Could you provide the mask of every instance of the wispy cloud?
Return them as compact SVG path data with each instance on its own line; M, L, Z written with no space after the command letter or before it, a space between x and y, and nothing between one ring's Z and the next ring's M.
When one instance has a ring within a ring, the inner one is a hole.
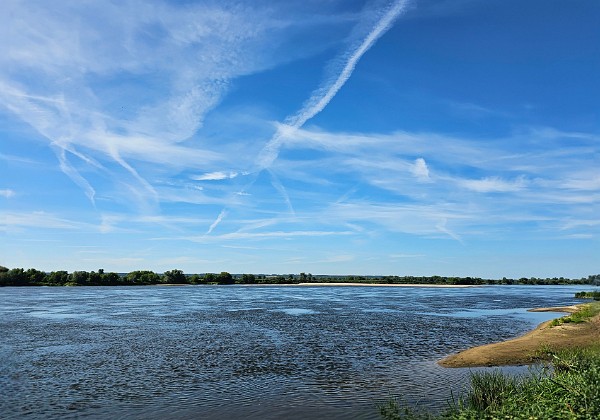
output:
M8 199L16 195L15 191L11 189L0 189L0 196Z
M266 144L258 155L256 172L270 169L279 154L282 145L286 138L293 136L295 132L326 107L349 79L360 59L391 26L394 22L406 9L409 0L395 0L375 13L378 17L368 32L357 41L353 43L339 56L333 61L328 75L318 88L314 90L302 107L296 113L286 117L284 123L277 126L277 130L271 139ZM284 186L277 180L273 185L284 198L289 209L293 212L290 200ZM373 14L371 10L367 10L362 16L369 21Z
M382 16L377 20L372 28L358 44L352 46L333 62L340 63L333 67L330 75L311 95L298 112L286 118L284 124L279 126L277 132L265 146L258 158L259 169L269 168L278 155L283 140L324 109L331 101L351 76L359 60L390 27L394 22L406 9L409 0L397 0L378 12ZM366 16L371 16L369 12Z
M194 175L190 176L191 179L199 181L216 181L236 178L240 174L237 172L230 172L219 171L215 172L211 172L200 175Z
M505 180L498 177L486 177L481 179L462 179L458 180L458 184L470 190L483 193L496 192L515 192L524 189L527 185L526 181L522 176L515 180Z
M212 236L185 237L184 239L196 242L214 242L221 241L244 240L261 240L277 238L317 237L340 236L354 235L356 233L349 231L297 231L279 231L257 232L235 232Z
M427 164L423 158L417 158L414 163L413 167L411 169L412 174L419 180L423 182L430 181L429 170Z
M180 144L189 140L202 126L207 112L214 108L228 91L232 79L259 71L305 53L301 47L293 54L269 54L265 44L273 49L287 40L283 34L288 27L301 24L291 20L276 7L264 8L232 2L187 4L169 3L145 4L133 0L107 4L101 1L72 4L63 3L50 6L46 2L33 0L26 5L11 1L9 14L0 16L0 37L4 53L0 59L0 99L5 108L32 127L55 148L61 170L94 202L99 189L81 169L79 163L93 165L99 162L109 175L123 169L128 177L118 176L120 184L126 182L138 197L155 202L157 193L150 179L131 163L133 159L175 168L221 164L228 160L223 154L199 146L187 147Z
M92 225L73 220L69 220L51 213L40 211L33 212L6 212L0 213L0 230L7 231L14 229L27 228L52 229L80 229L84 228L91 229Z

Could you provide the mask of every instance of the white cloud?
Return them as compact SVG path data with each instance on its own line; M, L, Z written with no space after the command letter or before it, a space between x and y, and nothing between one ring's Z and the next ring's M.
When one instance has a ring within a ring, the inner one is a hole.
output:
M424 182L430 181L429 172L428 166L423 158L419 158L415 160L414 164L411 168L412 173L419 181Z
M487 177L480 179L462 179L457 181L459 185L470 190L482 193L499 192L514 192L519 191L526 187L527 183L523 178L521 178L511 181L504 180L498 177Z
M309 230L305 231L279 231L257 232L235 232L211 236L185 237L180 239L189 240L195 242L212 242L221 241L244 240L259 240L279 238L312 237L343 236L352 235L356 232L344 231L322 231Z
M227 212L224 208L219 214L215 220L216 221L213 221L208 230L206 234L208 235L212 233L212 232L219 224L222 220L227 214Z
M238 176L238 172L230 172L219 171L215 172L206 173L201 175L194 175L190 176L191 179L199 181L215 181L228 179L232 179Z
M31 126L56 149L61 168L93 202L98 188L71 159L79 159L90 165L97 162L107 174L123 170L129 178L118 176L120 183L127 182L140 198L145 196L151 202L157 198L155 188L136 166L137 162L148 162L176 168L222 163L228 159L222 153L199 147L187 147L177 144L188 140L202 125L207 112L214 108L228 91L232 79L264 70L281 62L326 48L317 44L292 50L277 48L289 42L285 32L291 27L314 27L315 22L296 22L284 7L244 4L234 1L191 3L123 1L106 3L102 1L48 3L34 0L27 2L8 0L2 6L11 13L0 13L0 101L6 109ZM340 23L324 14L319 25Z
M361 34L343 53L330 63L330 69L329 73L319 87L312 92L310 96L300 109L295 113L286 117L284 123L278 125L275 133L260 152L257 158L257 173L270 169L273 164L278 157L282 144L307 122L322 111L331 101L350 78L359 60L392 25L397 18L405 11L408 0L395 0L387 6L374 11L368 10L360 17L369 22L375 14L376 19L370 23L368 32ZM284 186L274 177L273 185L280 193L292 213L294 211ZM221 220L215 220L216 226Z
M562 187L569 189L589 191L600 191L600 176L591 175L587 178L574 178L566 180L562 183Z
M16 194L14 190L10 189L0 189L0 196L8 199L9 198L13 197Z
M22 212L24 213L8 212L0 213L0 230L7 231L12 229L27 228L56 229L81 229L86 227L91 229L92 225L76 221L66 219L53 214L41 211L35 211L33 212Z
M368 33L363 35L334 61L329 74L321 85L313 91L311 95L304 104L295 114L288 116L283 124L279 126L275 134L264 147L258 158L259 169L268 169L277 158L282 144L286 138L292 135L308 121L321 112L330 102L349 79L360 59L391 26L398 17L406 11L408 0L395 0L387 7L364 14L367 19L375 14L379 18L373 23Z

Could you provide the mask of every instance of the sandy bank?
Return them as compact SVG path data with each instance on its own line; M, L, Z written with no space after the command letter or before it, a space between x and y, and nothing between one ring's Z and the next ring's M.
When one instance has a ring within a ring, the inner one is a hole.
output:
M440 288L457 288L474 287L478 287L475 285L453 285L431 284L382 284L378 283L374 284L362 283L352 283L340 282L336 283L332 282L333 283L300 283L296 285L301 286L353 286L376 287L417 287Z
M552 321L548 321L541 324L534 330L522 336L503 342L489 344L472 348L444 358L438 363L444 367L470 367L519 365L534 363L535 352L543 346L549 346L554 349L559 349L573 347L583 347L595 344L600 344L600 314L587 322L576 324L569 323L558 326L550 327ZM531 311L540 311L565 312L572 313L578 310L578 306L535 309Z

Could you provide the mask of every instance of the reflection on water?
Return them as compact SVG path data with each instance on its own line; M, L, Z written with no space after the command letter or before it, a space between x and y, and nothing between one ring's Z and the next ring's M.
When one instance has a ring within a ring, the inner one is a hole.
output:
M195 287L9 288L0 288L0 418L103 418L122 417L137 419L247 418L251 419L286 418L377 418L375 403L393 395L434 410L444 408L452 390L456 396L468 370L440 368L435 362L443 356L468 347L518 335L557 314L527 312L525 308L574 304L573 294L582 287L511 286L456 289L362 287L288 287L201 286Z

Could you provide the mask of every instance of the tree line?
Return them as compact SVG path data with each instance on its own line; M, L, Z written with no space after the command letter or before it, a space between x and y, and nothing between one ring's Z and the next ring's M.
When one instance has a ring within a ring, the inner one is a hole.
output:
M424 284L447 285L489 285L494 284L517 285L563 285L586 284L600 285L600 274L592 275L585 278L575 279L570 279L562 277L546 278L528 278L510 279L505 277L497 280L474 277L420 276L348 276L314 275L307 273L280 275L250 274L237 274L233 275L225 271L220 273L186 274L181 270L174 269L161 274L146 270L138 270L127 273L106 272L102 269L95 271L74 271L70 273L66 271L58 271L46 272L32 268L25 270L21 268L10 269L6 267L0 266L0 286L123 286L173 284L207 284L220 285L243 284L287 284L310 283L338 283L389 284Z

